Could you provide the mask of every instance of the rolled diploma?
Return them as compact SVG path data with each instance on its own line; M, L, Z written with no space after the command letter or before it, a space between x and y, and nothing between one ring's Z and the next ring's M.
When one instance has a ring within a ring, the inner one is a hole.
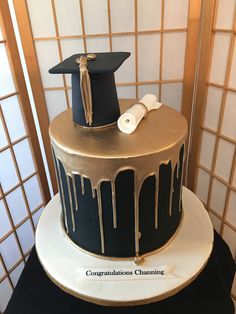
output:
M152 110L160 108L161 104L161 103L157 102L157 97L151 94L147 94L139 101L143 104L137 103L135 104L130 107L126 112L122 114L118 120L118 128L124 133L129 134L133 133L142 119L142 118L146 116L147 112L148 112Z

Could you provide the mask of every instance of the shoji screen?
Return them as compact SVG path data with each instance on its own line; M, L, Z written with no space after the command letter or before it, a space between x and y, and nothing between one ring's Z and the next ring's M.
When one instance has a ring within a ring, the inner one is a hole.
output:
M21 67L8 8L6 1L2 1L0 9L0 312L4 311L13 290L23 269L26 260L34 243L34 232L37 222L46 200L49 201L49 193L37 138L32 115L24 81L23 73Z
M204 84L200 86L199 95L196 99L198 103L198 108L203 107L202 116L195 128L199 137L193 137L197 142L199 141L196 164L191 166L196 167L195 174L194 190L205 204L208 210L215 228L222 236L228 244L234 257L236 258L236 43L235 39L236 33L236 0L220 1L209 1L214 4L212 7L213 12L212 25L205 25L205 33L209 27L209 38L210 46L207 66L205 67L206 56L205 56L199 71L205 71L204 67L207 68L206 78ZM232 292L236 300L236 280ZM205 49L205 55L209 52ZM209 19L211 14L207 14ZM194 143L195 148L197 143Z
M71 106L71 83L69 75L50 75L47 69L73 54L81 52L130 51L132 55L115 74L119 98L140 98L146 93L153 93L163 102L184 113L190 123L191 118L193 86L198 42L201 0L98 0L43 0L39 1L29 0L13 0L20 31L31 83L44 141L51 177L55 179L48 136L48 129L49 121L62 111ZM56 184L54 179L53 185L55 190Z
M57 114L71 105L71 87L70 76L50 75L47 70L54 65L72 54L82 52L123 51L130 51L132 55L116 74L116 80L118 87L119 98L132 98L141 97L146 93L155 93L159 99L180 111L181 107L184 71L185 54L189 4L188 0L173 1L169 0L118 0L80 0L44 0L40 1L26 0L27 4L40 71L50 120Z

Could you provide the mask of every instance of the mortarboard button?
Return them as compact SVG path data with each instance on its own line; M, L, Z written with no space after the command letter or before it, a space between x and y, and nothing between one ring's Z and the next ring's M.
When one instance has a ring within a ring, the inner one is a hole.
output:
M110 53L102 53L76 54L66 59L62 62L50 69L49 73L55 74L64 73L62 74L71 73L72 75L72 103L73 121L78 125L90 127L97 127L111 124L117 121L120 115L119 105L115 83L114 73L131 54L128 52L112 52Z

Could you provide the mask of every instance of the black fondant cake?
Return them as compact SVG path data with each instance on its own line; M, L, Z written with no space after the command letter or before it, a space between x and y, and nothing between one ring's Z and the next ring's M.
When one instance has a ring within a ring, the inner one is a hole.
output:
M52 121L50 128L50 133L57 174L63 212L62 217L64 226L70 239L81 248L90 253L97 254L107 258L113 257L122 258L133 258L137 260L142 256L160 248L168 242L175 234L181 222L182 210L181 199L183 174L184 144L187 131L187 124L185 118L174 110L164 105L159 109L148 114L133 134L127 135L120 132L115 124L111 125L118 117L117 102L113 73L128 56L128 53L96 54L96 59L86 64L89 76L85 86L80 85L82 69L75 60L82 55L73 56L51 70L52 73L64 73L73 72L72 81L73 108L63 112ZM85 88L83 92L86 98L91 88L92 103L86 102L78 90ZM130 100L120 105L121 113L134 102ZM94 70L97 66L100 72L94 83ZM99 92L100 80L104 82L103 88ZM90 111L90 117L86 120L86 110ZM102 119L107 113L108 109L110 118ZM74 122L83 126L76 126L72 120L72 111ZM108 100L105 93L107 87Z

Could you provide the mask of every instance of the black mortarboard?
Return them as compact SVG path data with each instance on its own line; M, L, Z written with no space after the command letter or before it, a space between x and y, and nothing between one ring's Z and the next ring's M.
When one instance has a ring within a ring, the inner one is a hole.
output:
M72 74L72 102L73 120L77 125L96 127L110 124L118 120L120 113L114 76L114 73L126 59L130 56L130 52L112 52L110 53L102 53L76 54L72 56L50 69L49 73L57 74L61 73L65 74L70 73Z

